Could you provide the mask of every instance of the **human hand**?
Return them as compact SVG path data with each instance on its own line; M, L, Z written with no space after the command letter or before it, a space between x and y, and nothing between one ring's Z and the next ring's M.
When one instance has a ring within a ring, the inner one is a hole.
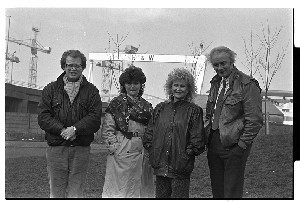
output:
M120 146L120 144L118 143L113 143L109 145L107 145L107 149L108 149L110 155L113 155L117 150Z
M70 126L70 127L65 128L67 129L63 129L60 135L65 139L67 140L70 139L71 141L75 139L76 138L75 131L73 127L74 126ZM69 138L73 138L72 140Z

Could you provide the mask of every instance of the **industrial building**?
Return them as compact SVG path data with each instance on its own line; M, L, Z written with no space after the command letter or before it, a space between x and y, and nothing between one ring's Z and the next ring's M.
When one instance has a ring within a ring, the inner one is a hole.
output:
M35 89L29 88L13 85L9 83L5 83L5 140L18 140L22 139L27 140L33 140L44 141L44 131L40 129L37 119L38 113L37 107L41 97L42 90ZM108 105L105 101L102 104L102 109L103 115ZM98 136L98 133L95 134Z

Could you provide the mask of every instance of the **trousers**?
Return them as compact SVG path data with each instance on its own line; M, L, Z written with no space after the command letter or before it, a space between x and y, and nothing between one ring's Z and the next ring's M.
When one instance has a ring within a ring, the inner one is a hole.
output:
M50 198L82 198L83 196L84 183L86 178L87 169L88 169L90 150L90 146L48 146L46 153L47 165L47 169L50 187Z
M183 179L171 178L160 176L156 176L156 198L189 198L189 191L190 181L190 177L188 178Z
M229 148L224 148L221 143L220 138L219 129L215 130L211 130L211 133L208 145L208 150L207 154L208 164L210 172L211 185L212 189L213 198L227 198L225 199L241 198L243 197L244 175L247 159L250 153L252 145L247 146L245 150L236 144Z

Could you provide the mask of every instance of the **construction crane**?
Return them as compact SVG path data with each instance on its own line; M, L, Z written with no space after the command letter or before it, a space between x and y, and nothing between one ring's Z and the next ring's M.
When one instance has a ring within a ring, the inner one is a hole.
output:
M12 82L12 76L13 64L15 61L15 63L19 63L20 61L18 57L14 55L16 52L15 50L11 55L8 51L8 41L7 43L5 56L5 76L6 82L8 82L9 72L9 62L11 62L12 64L11 74L11 78L10 82ZM10 17L12 16L7 16L9 19L8 36L9 39L10 22Z
M19 45L23 45L27 47L31 48L31 55L32 53L30 60L29 69L28 86L29 88L34 87L36 87L37 69L37 59L38 61L37 51L39 51L45 53L50 54L51 50L51 48L42 46L37 40L37 34L39 31L40 30L36 27L32 27L32 31L34 32L34 38L29 40L31 41L29 42L27 42L23 40L19 40L14 38L9 38L9 35L7 39L7 41L15 43Z
M12 77L13 65L14 61L15 63L19 63L20 62L19 58L14 55L16 51L14 51L13 54L11 54L7 52L6 53L5 69L5 78L6 82L8 82L9 72L9 62L11 62L11 74L10 83L12 83Z

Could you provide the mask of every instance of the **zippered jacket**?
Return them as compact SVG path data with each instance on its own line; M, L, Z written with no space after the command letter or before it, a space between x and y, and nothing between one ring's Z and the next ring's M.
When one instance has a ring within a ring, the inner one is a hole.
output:
M235 67L229 77L229 87L223 98L223 104L219 121L220 141L225 148L229 148L236 144L245 149L248 145L252 144L253 140L257 135L263 124L261 90L257 81L253 78L243 73ZM207 140L210 133L212 118L216 99L220 85L221 77L217 75L212 78L206 109L205 125Z
M152 118L149 123L143 138L143 145L149 152L149 156L151 165L154 169L154 174L159 176L183 178L189 176L193 170L194 166L195 157L203 152L205 148L204 136L203 113L202 108L190 102L184 100L175 102L168 100L170 101L163 102L157 105L154 110Z
M99 130L101 122L102 104L98 89L83 76L81 85L79 91L72 104L67 93L64 89L63 77L66 73L62 73L57 79L57 80L48 84L42 91L42 97L38 107L39 111L38 118L38 124L40 125L41 129L45 131L45 135L48 145L53 146L65 145L88 146L94 139L94 134ZM60 134L63 128L71 127L69 126L75 126L76 130L76 139L72 141L63 139Z

